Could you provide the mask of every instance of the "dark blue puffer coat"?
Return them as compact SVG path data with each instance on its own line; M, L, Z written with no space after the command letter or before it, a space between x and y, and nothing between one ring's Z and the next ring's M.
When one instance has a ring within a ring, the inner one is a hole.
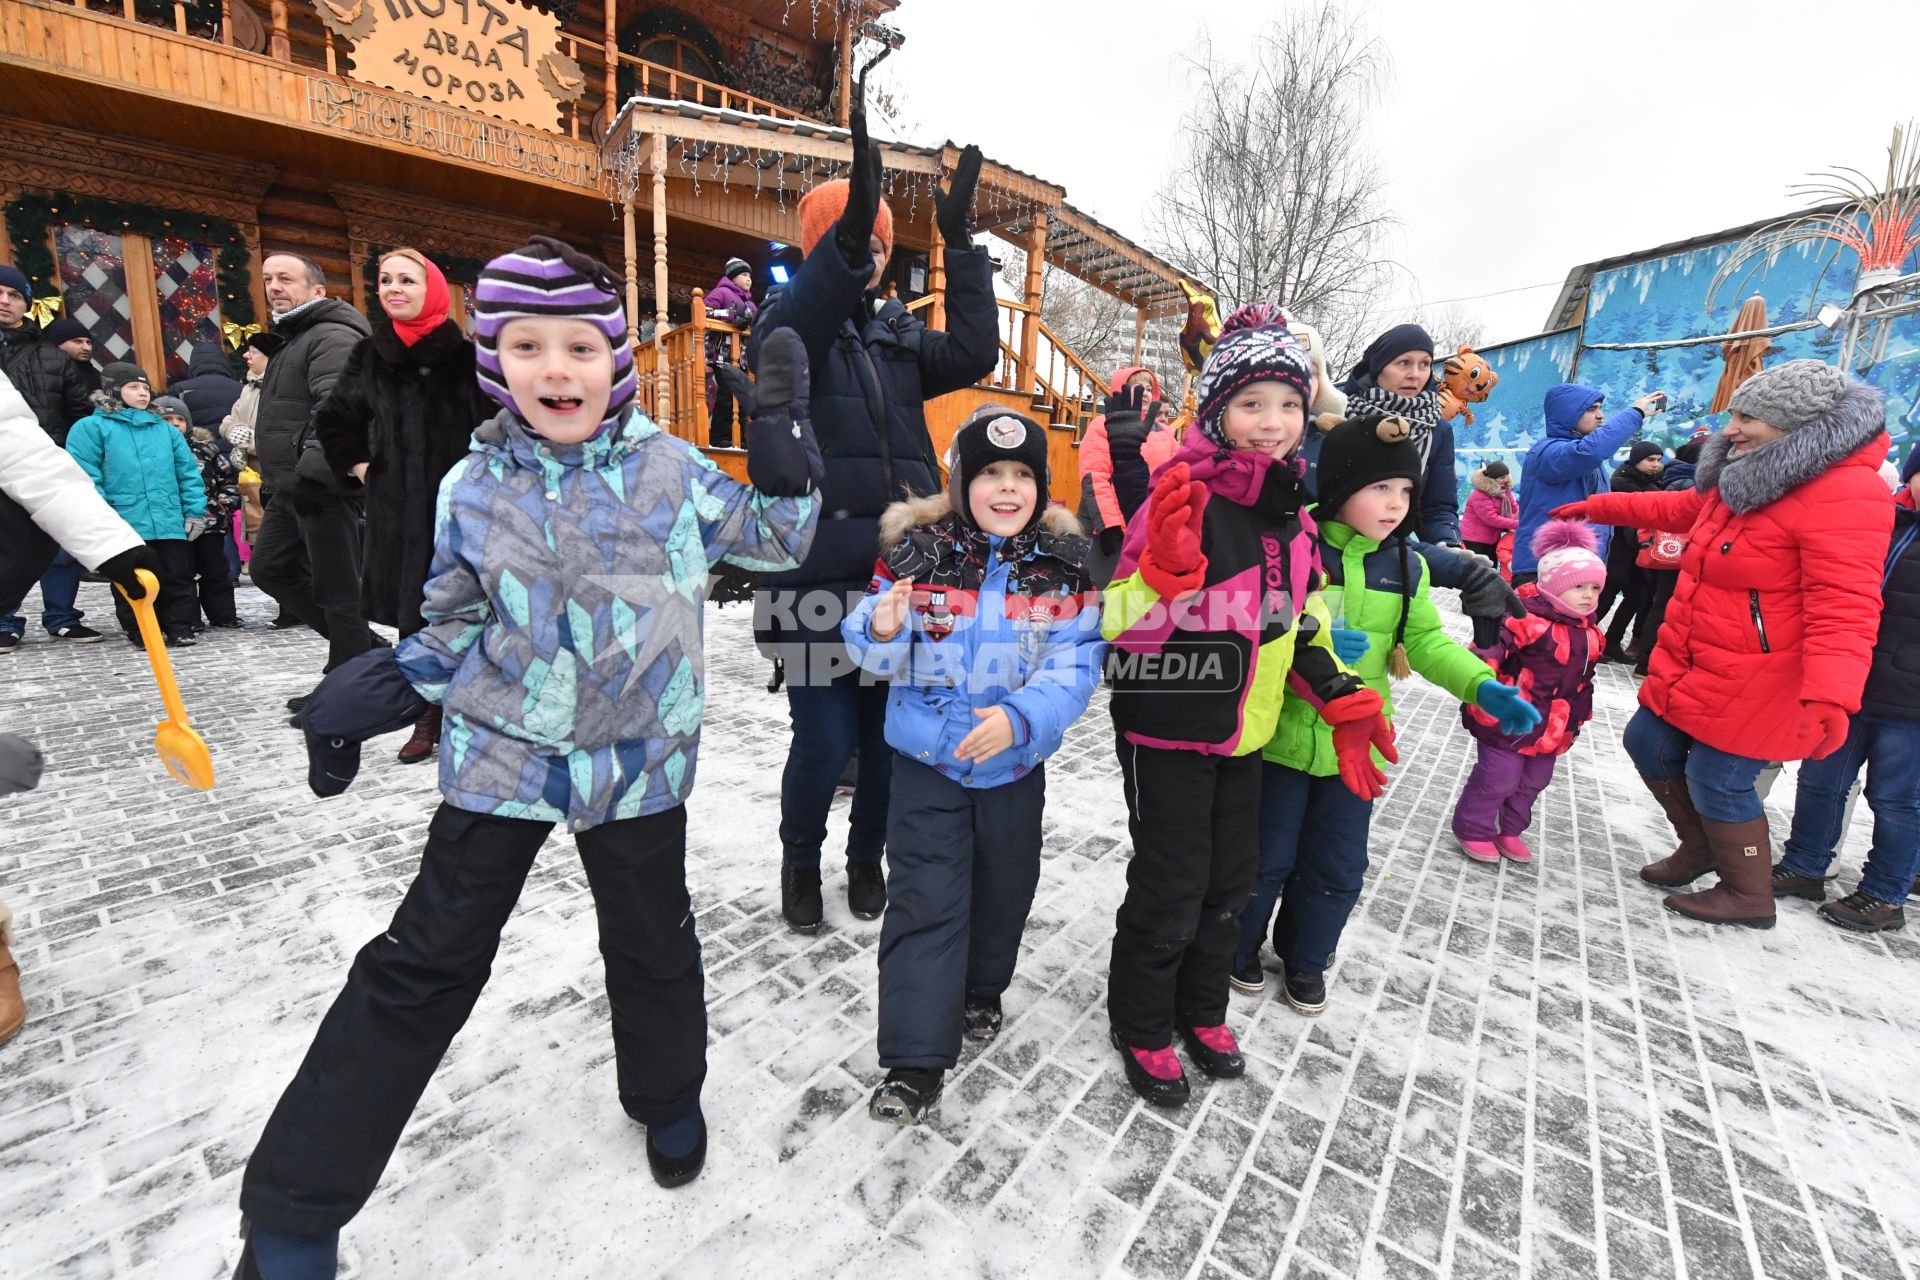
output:
M244 385L233 373L227 357L218 344L209 342L195 344L190 357L187 377L170 383L167 393L185 400L193 426L216 430L231 411Z
M973 385L990 374L999 358L998 321L989 256L983 248L945 250L947 331L932 330L894 298L873 307L864 294L872 270L850 268L830 232L820 240L786 286L769 295L755 323L755 355L759 339L781 327L793 328L806 347L811 377L811 416L824 467L819 528L805 561L794 571L759 576L755 597L755 630L763 651L790 659L793 641L840 646L839 622L864 593L879 549L878 517L895 501L936 493L943 482L923 409L927 400ZM817 591L838 596L838 609L801 609L801 599Z

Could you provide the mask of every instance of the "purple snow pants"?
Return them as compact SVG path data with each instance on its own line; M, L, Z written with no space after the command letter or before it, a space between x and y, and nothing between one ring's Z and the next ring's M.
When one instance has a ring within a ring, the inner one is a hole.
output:
M1457 802L1452 821L1453 833L1461 840L1491 841L1496 835L1522 835L1531 825L1535 798L1551 781L1557 757L1548 755L1526 755L1500 746L1479 742L1477 761Z

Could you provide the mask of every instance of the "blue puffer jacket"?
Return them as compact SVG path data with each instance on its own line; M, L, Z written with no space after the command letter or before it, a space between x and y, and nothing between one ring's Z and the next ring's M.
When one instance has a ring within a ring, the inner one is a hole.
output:
M819 513L816 496L772 497L726 476L694 448L634 411L619 428L579 445L552 445L504 411L475 430L471 453L440 483L434 561L421 612L428 626L400 642L399 670L421 695L446 710L439 784L448 803L473 812L565 823L573 830L664 811L682 803L692 787L704 700L703 613L709 569L722 558L754 572L790 569L806 552Z
M1562 383L1549 388L1544 397L1545 436L1526 453L1518 483L1520 507L1511 568L1514 573L1537 571L1537 558L1532 548L1533 535L1557 507L1609 491L1607 462L1639 432L1644 420L1639 410L1630 406L1608 417L1599 428L1582 437L1575 429L1580 417L1605 398L1602 392L1582 385ZM1604 560L1610 530L1606 525L1590 525L1596 536L1597 552Z
M1044 532L1021 535L1024 551L1003 559L1006 539L970 535L982 545L969 548L947 513L947 499L939 497L896 505L881 524L890 548L878 563L867 594L840 626L848 651L865 670L892 681L884 730L888 744L909 758L932 766L967 788L986 789L1018 780L1057 750L1068 727L1084 712L1100 676L1104 652L1097 592L1090 589L1083 564L1088 545L1066 508L1049 508ZM1005 707L1014 731L1013 747L979 763L958 761L954 749L981 721L974 712ZM907 625L888 642L871 638L868 621L880 598L900 576L917 583Z
M998 313L992 289L992 265L985 249L945 249L947 330L931 330L894 298L874 306L864 292L870 272L849 268L830 231L810 252L789 283L769 296L755 324L754 348L778 327L790 327L803 339L811 372L811 418L824 465L819 529L804 563L795 571L761 578L755 602L757 639L772 653L794 641L837 645L845 603L857 598L868 582L877 543L878 518L892 502L941 492L944 483L923 410L927 400L973 385L991 373L999 356ZM844 607L827 612L796 607L802 594L834 592Z
M185 519L206 516L206 485L185 436L152 411L131 409L103 393L96 393L97 411L74 424L67 437L67 449L110 506L146 541L185 539Z

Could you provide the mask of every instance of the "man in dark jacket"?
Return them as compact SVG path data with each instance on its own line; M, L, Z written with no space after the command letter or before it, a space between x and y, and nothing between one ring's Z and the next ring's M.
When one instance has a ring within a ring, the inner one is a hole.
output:
M884 740L887 687L863 678L839 639L839 623L872 578L881 512L893 501L936 493L943 483L924 414L924 401L972 385L991 372L998 357L997 313L988 254L972 245L969 212L981 160L977 148L967 147L935 213L946 247L948 332L929 330L899 302L878 292L892 244L892 216L881 197L882 161L866 138L863 108L856 106L851 122L855 149L850 178L817 186L799 205L805 259L785 288L769 296L757 321L756 335L791 327L807 347L814 427L825 465L819 530L799 569L761 577L755 597L756 637L785 672L794 732L782 784L783 912L792 928L811 931L821 922L820 862L835 785L856 749L859 755L848 848L848 906L863 919L878 916L887 901L882 873L892 755Z
M66 353L79 369L82 380L89 394L101 389L101 375L92 360L93 349L92 336L84 324L71 317L62 317L45 326L42 331L44 339Z
M0 263L0 370L14 385L48 435L63 447L71 425L92 412L89 385L76 361L47 338L27 313L32 297L31 284L19 269ZM101 634L83 624L84 613L74 606L81 570L74 558L62 549L40 578L43 626L55 640L74 643L98 642ZM16 649L24 632L24 618L16 612L0 618L0 655ZM13 548L0 548L0 557L14 554Z
M1857 891L1820 908L1820 914L1842 927L1863 932L1898 930L1905 924L1903 905L1920 875L1920 681L1913 676L1920 667L1920 517L1913 508L1913 488L1908 486L1896 506L1894 531L1880 575L1883 606L1870 670L1844 744L1830 755L1801 763L1792 826L1784 857L1772 872L1774 897L1794 896L1822 902L1825 898L1825 875L1846 833L1850 791L1864 766L1867 773L1865 793L1873 816L1873 841Z
M273 329L286 343L269 363L260 391L253 440L269 505L253 542L251 570L253 581L287 611L329 640L328 671L368 649L374 641L362 614L360 581L361 549L361 500L333 474L311 429L314 412L339 377L356 345L372 331L366 319L344 302L328 296L322 268L303 256L276 252L262 262L263 287L273 314ZM288 705L296 711L305 698L295 698Z
M189 362L187 377L169 384L168 394L182 399L189 407L191 426L216 431L239 397L243 384L234 374L227 357L218 342L202 342L194 345Z

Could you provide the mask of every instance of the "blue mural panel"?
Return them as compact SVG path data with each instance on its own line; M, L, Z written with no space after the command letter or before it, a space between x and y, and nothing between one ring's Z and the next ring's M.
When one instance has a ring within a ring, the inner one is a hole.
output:
M1480 353L1500 379L1486 402L1471 407L1476 420L1469 426L1463 416L1454 420L1457 477L1463 504L1467 494L1467 476L1475 469L1494 459L1504 460L1518 477L1521 459L1543 431L1542 404L1545 392L1554 385L1568 380L1575 363L1580 330L1570 329L1483 349Z
M1554 381L1575 381L1603 391L1609 408L1626 404L1653 390L1666 391L1670 405L1647 436L1672 449L1701 428L1717 429L1726 419L1709 411L1726 364L1719 343L1656 350L1616 351L1594 349L1588 344L1663 341L1731 331L1742 303L1756 293L1765 300L1768 327L1812 318L1823 304L1849 305L1858 263L1852 254L1828 243L1792 246L1743 279L1736 276L1708 306L1709 283L1740 242L1736 238L1594 273L1583 327L1510 343L1483 352L1502 379L1473 426L1455 423L1461 491L1472 468L1499 456L1519 473L1519 460L1542 433L1541 398ZM1920 313L1886 322L1884 332L1863 332L1854 355L1853 371L1885 392L1896 458L1904 457L1920 437ZM1817 327L1775 336L1767 365L1801 357L1839 362L1842 332Z

